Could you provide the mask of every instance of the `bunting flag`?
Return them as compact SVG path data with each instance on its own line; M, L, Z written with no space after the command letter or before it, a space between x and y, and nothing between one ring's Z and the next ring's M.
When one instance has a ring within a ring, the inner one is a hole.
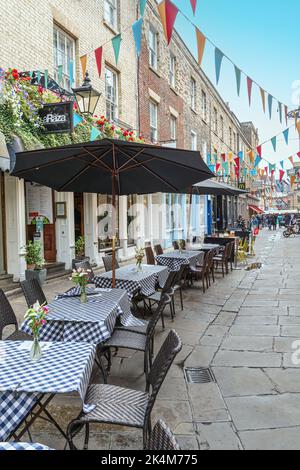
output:
M238 156L240 160L240 162L242 162L244 158L244 154L243 151L239 151L241 152L238 152Z
M218 173L221 167L221 165L222 164L218 163L216 165L216 172Z
M293 156L292 156L288 158L292 165L294 166L294 160Z
M248 171L247 168L244 168L243 171L243 175L246 179Z
M207 154L207 164L210 165L211 163L211 154Z
M273 100L273 96L269 94L268 95L268 100L269 116L271 120L272 117L272 112Z
M278 102L278 107L279 115L280 123L282 123L282 103Z
M266 101L265 90L261 88L260 87L260 92L261 96L263 109L264 113L266 112Z
M209 168L212 173L215 173L215 165L208 165Z
M283 170L284 168L284 161L281 161L280 164L282 168Z
M58 68L58 82L61 83L63 78L63 65L59 65Z
M284 107L285 111L285 114L286 126L288 122L288 106L285 105Z
M298 152L297 155L300 159L300 152Z
M222 152L221 157L224 163L226 160L226 155L227 154L223 153Z
M198 63L201 68L201 66L205 48L206 42L206 38L197 27L196 30L197 45L198 51Z
M258 155L255 160L254 167L255 165L255 168L260 164L261 160L262 160L260 156Z
M74 127L78 127L76 126L83 122L83 118L79 115L76 113L74 113L73 119L73 123Z
M276 164L269 164L269 170L271 174L274 173L275 173L276 169Z
M264 169L264 170L267 176L268 174L268 168L267 165Z
M121 34L117 34L119 35L114 36L112 40L112 45L114 50L116 65L118 64L119 56L120 52L120 48L122 40Z
M41 77L41 73L39 69L36 73L37 83L40 84ZM58 77L61 69L61 77L62 75L62 66L58 66Z
M194 14L195 16L197 4L197 0L190 0L191 6Z
M233 161L233 152L231 151L229 152L228 153L228 161L231 162Z
M254 162L255 156L255 154L253 150L251 150L247 152L249 158L251 162Z
M142 34L143 18L140 18L140 19L133 23L132 28L135 44L137 56L140 57L141 53L141 46Z
M229 172L229 166L228 162L224 162L222 166L223 166L223 170L224 168L226 175L225 173L225 177Z
M97 67L99 77L101 76L102 68L102 62L103 48L102 46L98 48L94 51L95 53L95 55Z
M147 2L147 0L140 0L140 16L143 17L144 15L145 9Z
M215 49L215 64L216 76L216 80L217 84L219 83L221 68L222 63L224 55L222 51L220 49L216 48Z
M280 170L279 172L280 174L279 178L279 182L282 182L283 178L285 174L285 171L284 170Z
M296 123L296 127L300 137L300 120L297 120Z
M69 75L71 87L74 83L74 62L72 61L70 61L69 68Z
M285 141L288 146L289 140L289 128L284 131L283 130L283 134L285 139Z
M271 141L274 151L276 152L277 148L277 138L276 136L272 138Z
M248 92L249 106L251 106L251 100L252 92L253 80L249 77L247 77L247 88Z
M83 78L85 78L87 67L87 55L84 55L80 57L80 58L82 73Z
M48 80L49 74L47 68L44 72L44 88L47 89L48 89Z
M240 96L241 82L241 70L236 66L234 66L235 70L236 80L237 88L237 92L238 96Z
M257 170L256 169L252 169L250 172L251 176L253 177L257 175Z
M165 0L158 5L158 10L160 14L166 38L168 45L169 45L171 40L175 22L179 10L178 9L170 0Z
M97 130L94 126L91 131L90 140L91 141L95 141L101 134L101 133L98 129Z
M257 148L257 152L260 157L262 158L262 147L260 144Z
M294 175L293 174L290 178L291 183L291 187L293 187L296 181L296 176Z

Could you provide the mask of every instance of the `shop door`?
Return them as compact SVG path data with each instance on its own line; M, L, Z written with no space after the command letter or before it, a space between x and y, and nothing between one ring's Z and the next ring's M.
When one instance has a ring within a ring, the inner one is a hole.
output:
M5 207L4 202L4 176L3 172L0 171L0 275L4 273L5 271L5 256L4 245L5 247L4 232L5 228L4 223L4 211Z
M84 236L84 201L83 194L81 193L74 193L74 213L75 235L75 240L77 240L80 236Z

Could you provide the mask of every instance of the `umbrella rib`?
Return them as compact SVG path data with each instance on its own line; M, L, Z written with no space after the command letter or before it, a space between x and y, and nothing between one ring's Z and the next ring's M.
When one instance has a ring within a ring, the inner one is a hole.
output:
M73 154L72 156L66 157L52 162L48 162L40 165L38 164L32 167L20 170L14 171L14 176L18 176L16 175L21 174L25 171L39 170L39 169L48 167L54 165L66 162L66 161L75 159L76 158ZM82 154L83 157L86 154ZM80 155L76 156L79 157Z
M90 168L91 165L89 164L88 163L86 167L82 169L77 173L70 179L59 188L58 191L64 191L65 187L72 183L77 179Z
M88 148L83 147L86 153L95 158L96 162L101 164L102 167L107 169L110 172L112 172L112 168L108 165L103 162L102 159L112 150L110 149L109 149L100 156L98 156L92 152L87 149Z
M118 168L118 171L123 170L123 168L127 166L131 160L135 159L136 158L142 153L144 152L145 148L142 149L133 156L131 156L126 152L124 151L118 146L119 151L129 157L129 160L128 160L122 165Z

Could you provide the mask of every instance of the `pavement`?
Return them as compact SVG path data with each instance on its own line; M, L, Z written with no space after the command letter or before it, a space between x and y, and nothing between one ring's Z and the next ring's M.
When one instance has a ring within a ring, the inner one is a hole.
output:
M256 255L252 260L262 262L262 268L247 271L244 266L223 278L219 273L215 284L203 295L200 284L184 291L184 311L181 311L177 300L177 313L174 323L168 317L167 328L164 332L158 324L154 346L157 352L169 330L175 328L182 340L183 347L170 370L158 396L152 415L153 424L159 418L163 418L174 432L183 450L239 450L274 449L299 450L300 416L300 354L293 356L294 348L300 349L300 265L299 238L284 239L281 231L275 232L262 230L255 247ZM142 431L118 426L99 425L91 428L90 449L142 449ZM143 354L120 350L114 359L109 383L144 390ZM61 396L56 398L49 408L64 428L80 410L80 402L76 396ZM33 429L34 439L56 449L63 449L64 443L51 424L38 420ZM184 367L200 368L210 368L215 378L214 382L202 384L190 384L185 381ZM45 292L48 299L70 287L68 279L45 285ZM24 299L20 296L11 300L20 323L26 309ZM92 382L101 381L97 369L92 376Z

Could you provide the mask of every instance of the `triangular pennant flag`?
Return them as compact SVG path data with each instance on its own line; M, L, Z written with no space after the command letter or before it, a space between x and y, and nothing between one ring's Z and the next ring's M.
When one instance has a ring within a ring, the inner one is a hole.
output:
M247 177L248 172L247 168L244 168L243 171L243 176L246 177Z
M81 56L80 58L82 73L83 78L85 78L87 67L87 55L83 55L85 56Z
M276 152L277 148L277 138L276 136L272 138L271 141L274 151Z
M48 89L48 80L49 74L47 68L44 72L44 88L47 89Z
M264 169L265 172L268 176L268 168L267 165Z
M244 154L243 151L239 151L241 152L238 152L238 156L241 162L242 162L244 158Z
M140 57L141 51L142 30L143 22L143 18L140 18L140 19L133 23L132 28L135 44L137 56Z
M279 173L280 173L279 182L282 182L283 178L285 174L285 171L284 170L280 170Z
M282 168L283 170L284 168L284 161L281 161L280 164Z
M215 165L209 165L209 168L212 173L215 173Z
M249 102L249 106L251 106L251 102L252 90L253 80L251 78L247 77L247 86Z
M216 172L218 173L220 169L221 165L222 164L218 163L216 165Z
M252 169L251 172L250 171L252 177L253 177L257 175L257 170L256 169Z
M144 15L145 9L147 2L147 0L140 0L140 16L143 17Z
M196 30L197 45L198 51L198 63L200 67L201 67L204 51L206 43L206 38L197 27Z
M101 76L102 68L102 61L103 47L101 46L94 51L95 55L95 56L97 67L99 77Z
M211 163L211 154L207 154L207 164L210 165Z
M300 137L300 122L299 118L296 122L296 127L298 131Z
M256 167L260 164L261 160L262 160L260 156L258 155L256 158L254 165Z
M71 86L73 85L74 81L74 62L72 61L70 61L69 68L69 77Z
M223 162L227 161L226 160L226 154L224 153L222 153L221 156Z
M269 94L268 95L268 102L269 116L271 120L272 117L272 110L273 100L273 96Z
M225 170L225 173L228 174L229 170L229 166L228 162L224 162L222 165L224 170Z
M231 162L233 161L233 152L231 151L229 152L228 153L228 161Z
M235 164L237 168L240 168L240 160L238 157L234 159Z
M116 64L118 64L119 56L120 52L120 48L122 40L121 34L118 34L112 38L112 44L114 51Z
M289 140L289 128L284 131L283 130L283 134L285 139L285 141L288 146Z
M278 107L279 115L280 123L282 123L282 103L278 102Z
M222 62L224 55L222 51L220 49L216 48L215 49L215 64L216 76L216 80L217 84L219 83L221 68Z
M260 157L262 157L262 147L260 144L257 148L257 152Z
M294 160L293 156L292 156L288 158L292 165L294 166Z
M300 152L298 152L297 155L300 159Z
M79 115L76 113L74 113L73 122L74 127L75 127L81 123L83 122L83 118Z
M293 187L296 181L296 176L292 175L290 178L291 183L291 187Z
M266 103L265 90L261 88L260 87L260 93L261 95L263 110L265 114L266 108Z
M288 106L285 105L284 108L285 112L285 116L286 124L287 126L288 120Z
M198 0L190 0L190 1L194 15L196 13L197 1Z
M164 29L165 35L168 45L169 45L171 40L175 22L179 9L169 0L165 0L158 5L158 10L160 14L162 23Z
M235 70L236 80L237 88L237 92L238 96L240 96L241 80L241 70L236 66L234 66Z
M97 130L94 126L91 131L90 140L91 141L95 141L101 134L101 133L98 129Z

